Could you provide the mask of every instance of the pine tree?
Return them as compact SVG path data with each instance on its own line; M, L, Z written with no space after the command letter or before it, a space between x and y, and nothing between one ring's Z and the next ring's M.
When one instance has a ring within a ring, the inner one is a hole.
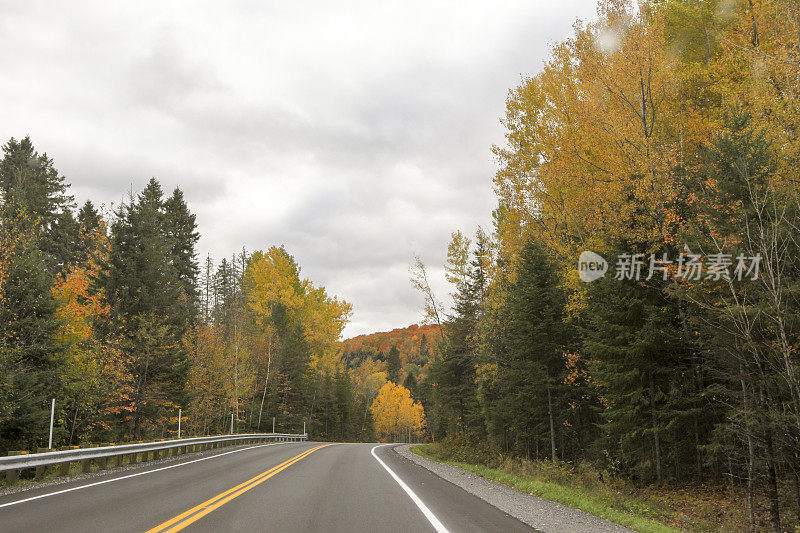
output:
M418 385L416 377L413 372L408 372L406 377L402 384L405 388L409 390L412 397L417 399L417 389Z
M132 362L131 374L135 377L136 387L133 410L130 421L130 430L134 437L151 430L165 411L185 402L183 393L186 376L186 360L188 356L183 341L188 332L187 301L182 280L175 264L175 239L167 232L161 186L152 178L140 195L122 207L111 229L111 247L107 264L98 279L111 310L111 318L105 325L106 331L120 331L124 339L124 349Z
M388 380L396 384L399 383L401 366L400 352L394 344L387 354L387 370Z
M409 358L409 362L423 366L429 362L430 356L428 342L428 340L425 333L423 333L420 342L418 350L415 354L413 352Z
M681 324L676 303L665 291L665 282L606 279L593 283L588 316L585 349L589 357L597 362L596 376L603 383L602 392L606 408L601 412L606 439L601 446L608 450L617 450L626 466L643 478L654 478L659 481L666 477L665 466L668 457L665 450L677 448L675 440L667 447L669 440L694 434L687 420L682 420L674 415L685 409L687 391L683 385L693 383L687 363L689 351L681 331ZM637 243L620 244L620 250L637 249ZM669 433L668 428L678 429Z
M29 448L40 443L45 431L49 398L58 391L58 372L64 347L55 339L59 323L55 316L57 306L51 294L52 278L46 268L46 259L39 249L37 220L27 210L24 203L14 195L20 189L15 189L2 207L0 214L0 394L0 448L18 447Z
M164 202L164 226L166 235L172 244L171 256L181 284L185 299L185 309L187 313L187 320L193 321L197 306L197 285L199 268L196 256L196 245L199 239L199 235L197 231L196 216L190 212L184 198L183 192L176 187L171 197Z
M13 198L25 210L42 231L39 240L39 247L44 255L49 271L54 274L61 272L70 261L77 236L77 227L70 211L74 200L67 192L68 185L55 168L52 159L36 151L29 136L19 141L11 138L3 147L4 156L0 164L0 192L5 199Z
M477 259L467 265L468 247L463 250L463 267L457 283L457 289L454 295L454 313L448 317L446 341L443 346L441 358L434 361L431 366L431 378L436 383L435 396L436 404L444 409L444 418L451 421L449 430L457 432L468 429L478 434L483 434L484 423L477 397L476 370L476 338L478 323L482 314L482 296L485 289L485 266Z
M714 379L706 386L716 396L726 399L713 421L718 423L711 445L741 465L743 475L748 481L748 499L752 518L754 514L754 490L759 480L769 500L770 520L776 530L780 521L779 475L781 471L800 472L800 373L797 360L792 354L800 336L800 244L797 239L797 229L800 225L800 204L796 189L781 183L780 163L764 129L758 126L748 112L734 108L726 113L724 124L708 147L702 151L700 164L684 175L689 198L699 198L703 201L686 202L693 223L686 236L692 246L709 253L723 251L731 254L735 266L737 254L761 257L759 279L714 284L713 288L697 284L679 292L687 306L700 301L700 308L690 318L690 324L703 334L704 348L714 372ZM791 478L797 512L800 518L800 475L793 474Z
M93 239L96 232L101 231L101 218L91 201L87 200L78 212L76 219L78 228L74 254L72 258L72 264L83 264L88 258L88 254L93 246Z
M530 453L531 445L538 448L543 436L547 436L543 449L548 449L550 458L556 460L558 456L559 428L564 424L562 386L564 371L563 354L569 350L573 335L563 320L566 296L560 284L553 262L539 243L530 238L520 253L516 279L508 288L507 300L502 311L505 326L502 352L498 353L499 379L502 384L496 392L491 411L515 413L509 427L522 451Z

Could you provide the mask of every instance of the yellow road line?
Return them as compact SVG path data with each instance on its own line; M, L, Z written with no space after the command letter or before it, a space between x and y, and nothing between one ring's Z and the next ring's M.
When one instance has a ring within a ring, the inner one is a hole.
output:
M231 500L235 498L304 458L320 448L332 445L330 444L323 444L310 449L228 490L186 511L163 523L147 531L146 533L170 533L179 531Z

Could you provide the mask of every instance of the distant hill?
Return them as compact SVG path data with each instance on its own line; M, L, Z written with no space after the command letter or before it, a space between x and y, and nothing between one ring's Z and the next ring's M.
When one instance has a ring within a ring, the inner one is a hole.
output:
M399 328L386 332L378 332L354 337L341 342L340 355L348 368L358 368L367 360L385 362L388 353L392 346L396 346L400 354L401 361L406 372L412 371L416 374L427 374L427 366L432 356L432 349L440 339L440 331L437 325L419 325L415 324L404 328ZM416 365L411 368L407 365Z

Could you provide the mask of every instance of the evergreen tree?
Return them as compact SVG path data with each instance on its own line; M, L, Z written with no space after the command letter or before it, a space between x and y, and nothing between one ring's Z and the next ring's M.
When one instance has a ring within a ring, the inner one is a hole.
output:
M498 364L502 386L498 392L493 411L503 410L514 414L510 429L521 448L529 454L532 446L538 449L543 436L548 436L541 449L548 449L548 456L555 461L558 457L559 428L564 424L562 386L564 371L563 354L569 350L573 336L564 321L565 294L560 284L554 264L540 244L530 238L520 254L516 279L509 287L503 314L505 325L503 348Z
M0 192L5 199L13 198L25 210L42 231L39 240L39 248L43 252L49 271L54 274L62 271L72 258L72 248L77 237L77 227L70 212L74 198L67 193L68 185L55 168L52 159L36 151L29 136L19 141L12 138L3 147L4 156L0 164Z
M469 264L467 274L454 296L454 314L448 317L446 341L443 346L441 358L434 361L431 366L431 377L436 384L435 397L436 404L443 409L444 418L450 421L450 431L459 431L468 429L480 435L484 429L484 422L478 401L476 379L476 338L478 323L482 314L482 295L485 289L485 279L484 266L478 259L476 250L476 259Z
M596 375L603 384L602 393L607 403L600 417L608 421L603 425L606 438L600 445L607 450L617 450L625 466L642 477L660 480L665 477L666 449L670 438L694 435L686 421L675 417L675 413L687 408L685 384L692 384L688 360L688 348L683 339L676 302L667 295L664 282L610 279L599 280L592 286L585 349L590 358L597 361ZM625 243L619 249L636 249L636 243ZM676 450L674 439L668 449Z
M389 351L386 359L388 380L396 384L397 384L400 378L400 372L402 365L399 351L394 344Z
M408 372L402 386L409 390L413 398L417 399L417 387L418 385L416 377L413 372Z
M420 342L418 350L416 353L412 353L409 358L409 362L416 364L420 366L423 366L429 362L430 356L427 336L423 332Z
M0 448L18 447L29 448L39 445L45 432L49 400L58 388L58 372L64 347L55 339L59 323L55 317L56 305L51 293L52 279L46 268L45 256L39 251L37 220L27 210L23 200L26 192L17 187L3 206L0 215L0 304ZM17 199L16 192L23 192L22 201Z
M190 212L180 189L176 188L171 197L164 202L164 226L166 235L172 244L171 254L174 267L181 282L186 304L184 308L187 313L187 319L193 319L197 308L197 285L199 270L196 254L196 245L199 239L197 231L196 216Z
M189 329L184 283L175 265L174 239L167 231L161 187L156 180L152 179L138 197L122 207L111 229L111 247L108 262L98 280L111 310L110 318L106 323L106 331L116 330L122 332L125 350L131 361L131 372L136 381L136 387L133 411L130 418L130 430L134 437L152 429L165 410L184 403L182 393L185 380L185 363L187 355L183 347L183 340Z
M88 199L81 207L78 212L77 219L78 223L85 233L90 233L98 229L100 225L101 219L100 215L93 203Z
M281 337L281 356L277 371L283 377L278 395L278 410L282 423L294 431L301 430L304 418L311 400L310 396L311 390L311 369L310 365L311 357L302 326L296 323L288 324Z
M336 415L336 429L335 438L340 441L354 440L358 438L354 427L352 418L354 405L353 388L352 382L348 373L340 368L336 372L334 376L334 387L335 389L334 408Z
M78 226L76 242L72 258L72 264L83 264L88 258L88 253L92 249L95 233L101 230L101 217L91 201L87 200L78 212L76 219L77 226Z

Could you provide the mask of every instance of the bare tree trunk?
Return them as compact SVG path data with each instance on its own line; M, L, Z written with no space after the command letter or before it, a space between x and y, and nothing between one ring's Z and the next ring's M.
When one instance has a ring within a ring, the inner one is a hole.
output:
M267 389L268 382L270 370L271 360L271 342L268 341L268 363L267 370L262 398L260 406L258 421L258 431L260 431L260 428Z
M654 441L654 459L656 470L656 477L659 484L662 480L662 469L660 443L660 434L658 430L656 413L655 410L655 387L652 373L649 373L650 391L651 422L653 431Z
M70 435L69 444L72 445L75 432L76 429L77 419L79 408L80 407L76 406L71 430Z
M765 425L764 432L767 472L767 490L769 503L770 519L770 529L774 532L780 532L780 505L779 500L773 443L773 433L771 423L767 418ZM765 409L767 404L763 387L759 387L761 408Z
M797 472L796 468L792 468L793 480L794 487L795 491L795 497L796 513L798 524L800 524L800 477Z
M758 27L757 22L755 16L755 10L754 5L752 0L749 0L749 4L752 24L752 32L751 43L754 47L758 47L759 43Z
M750 426L750 404L743 370L740 366L740 371L745 417L745 429L748 448L748 467L747 488L748 514L751 533L755 531L755 521L753 491L755 454L752 433Z
M766 434L766 450L768 486L768 494L770 505L770 527L773 532L781 532L780 522L779 493L778 495L777 478L773 446L772 429L768 428Z
M548 405L548 410L550 431L551 451L551 455L552 461L556 462L557 460L556 445L554 420L552 403L550 382L549 375L546 375L546 385Z

